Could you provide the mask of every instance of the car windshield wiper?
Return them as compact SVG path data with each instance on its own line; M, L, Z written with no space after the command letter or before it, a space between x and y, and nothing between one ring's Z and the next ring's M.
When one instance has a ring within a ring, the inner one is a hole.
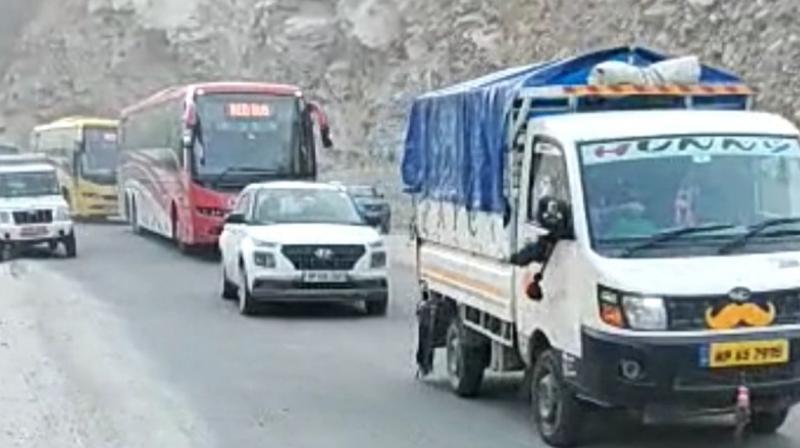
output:
M642 242L627 248L620 254L623 257L627 257L639 251L653 247L661 243L676 239L683 236L700 233L711 232L737 227L733 224L707 224L705 225L684 227L668 230L654 234Z
M278 174L278 171L274 170L250 167L233 166L227 168L220 173L215 179L212 183L217 184L221 182L224 178L230 174L236 173L251 174Z
M783 225L794 224L800 223L800 217L785 217L783 218L778 218L768 219L749 227L746 233L737 237L720 247L718 251L719 254L727 254L738 248L745 246L752 238L758 236L770 228Z

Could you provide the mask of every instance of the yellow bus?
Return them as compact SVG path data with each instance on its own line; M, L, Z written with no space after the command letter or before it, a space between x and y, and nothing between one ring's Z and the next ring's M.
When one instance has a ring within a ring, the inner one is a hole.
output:
M69 117L35 127L31 134L29 151L46 154L58 168L59 178L62 193L70 206L71 212L76 219L88 219L107 218L118 215L116 182L118 150L118 124L116 120L88 117Z

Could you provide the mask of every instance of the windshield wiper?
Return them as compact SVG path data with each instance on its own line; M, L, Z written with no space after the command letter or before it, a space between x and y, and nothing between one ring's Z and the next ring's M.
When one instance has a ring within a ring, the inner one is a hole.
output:
M700 233L711 232L737 227L732 224L707 224L705 225L684 227L668 230L654 234L644 241L640 243L625 249L620 255L622 257L627 257L639 251L653 247L661 243L676 239L683 236Z
M800 217L785 217L783 218L778 218L768 219L749 227L748 231L744 234L739 236L720 247L718 251L719 254L727 254L738 248L745 246L752 238L761 234L772 227L784 225L800 223Z
M215 184L219 184L224 178L230 174L234 173L255 174L278 174L278 171L274 170L251 167L241 166L231 166L222 171L215 179L212 183Z

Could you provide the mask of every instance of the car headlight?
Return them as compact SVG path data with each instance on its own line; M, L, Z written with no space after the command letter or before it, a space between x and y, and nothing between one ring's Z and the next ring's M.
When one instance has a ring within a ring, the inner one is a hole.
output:
M70 213L68 208L63 206L60 206L56 208L55 213L55 220L58 221L69 221L71 218Z
M371 260L370 267L376 269L385 268L387 264L387 255L385 251L379 251L377 252L373 252L371 256Z
M273 253L265 252L258 252L258 251L253 254L254 260L254 264L259 267L271 269L276 267L276 262L275 257Z
M636 330L655 331L668 329L668 320L664 298L620 293L601 287L598 292L601 319L607 324L621 328L627 327Z
M11 222L11 213L9 212L4 211L0 211L0 224L10 224Z

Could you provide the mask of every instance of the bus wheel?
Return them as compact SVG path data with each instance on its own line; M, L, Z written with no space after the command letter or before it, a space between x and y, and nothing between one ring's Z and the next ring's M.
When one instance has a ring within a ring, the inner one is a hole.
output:
M581 405L564 380L558 353L553 350L548 350L541 354L535 364L531 388L531 402L534 422L543 440L550 445L556 447L568 447L575 446L579 439L583 414Z
M447 331L446 340L447 373L452 390L460 397L473 397L478 394L484 375L487 359L486 352L489 346L469 344L470 330L464 327L457 316L452 321Z
M134 199L130 199L129 221L131 229L134 234L140 234L140 229L138 219L138 213L136 201Z

